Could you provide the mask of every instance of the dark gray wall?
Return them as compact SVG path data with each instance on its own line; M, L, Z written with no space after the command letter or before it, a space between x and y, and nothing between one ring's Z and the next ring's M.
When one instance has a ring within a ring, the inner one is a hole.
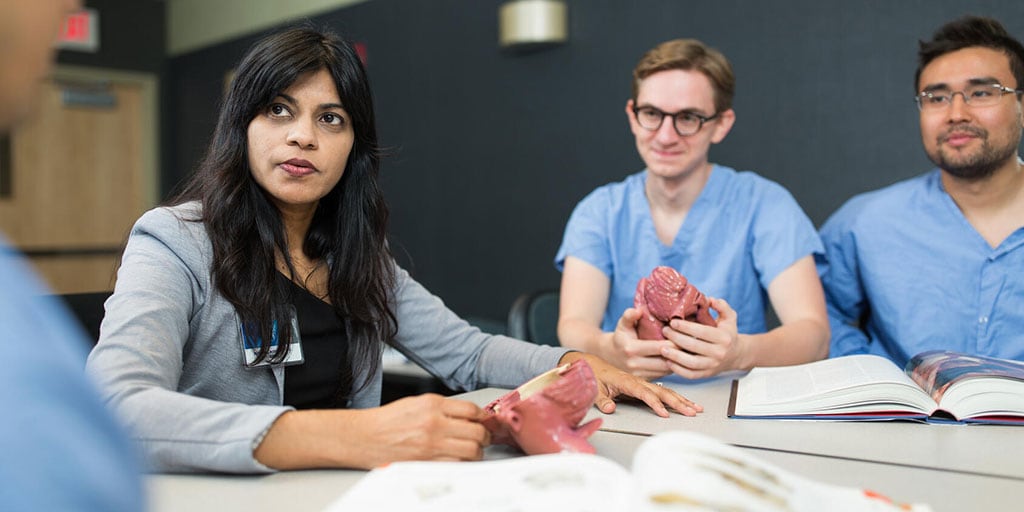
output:
M391 209L393 245L412 274L462 315L502 319L517 293L557 285L560 277L551 264L571 208L591 189L642 168L623 112L633 66L644 51L667 38L694 37L720 49L731 59L737 76L736 125L727 139L711 151L713 161L741 169L751 169L788 187L817 225L851 195L924 172L930 166L921 149L912 95L917 43L944 22L968 12L996 16L1019 38L1024 37L1024 2L1013 0L962 2L951 0L917 1L874 0L854 2L826 0L684 2L676 0L569 0L571 41L564 46L526 55L502 53L497 44L498 0L374 0L313 19L366 45L382 141L396 150L384 165L384 185ZM202 153L213 126L223 76L257 35L170 60L173 141L167 183L186 175Z

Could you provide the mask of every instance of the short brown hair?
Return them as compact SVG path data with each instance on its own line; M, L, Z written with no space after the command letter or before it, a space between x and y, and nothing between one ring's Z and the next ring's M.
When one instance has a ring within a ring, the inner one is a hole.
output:
M920 75L925 67L940 56L970 47L983 47L1002 52L1008 56L1011 72L1017 82L1015 89L1024 88L1024 45L1012 37L998 21L992 18L973 16L965 16L944 25L937 30L930 41L919 41L919 65L915 74L915 93L920 85Z
M644 54L634 69L632 88L633 99L636 100L641 81L658 72L677 69L682 70L695 70L707 76L713 87L716 113L731 109L735 86L735 79L731 65L724 55L717 50L695 39L677 39L661 43Z

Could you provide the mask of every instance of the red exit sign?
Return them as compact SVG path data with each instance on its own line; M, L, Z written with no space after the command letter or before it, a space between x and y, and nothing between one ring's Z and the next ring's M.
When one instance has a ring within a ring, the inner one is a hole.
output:
M99 13L94 9L86 8L67 16L58 38L57 45L59 49L82 51L96 53L99 49Z

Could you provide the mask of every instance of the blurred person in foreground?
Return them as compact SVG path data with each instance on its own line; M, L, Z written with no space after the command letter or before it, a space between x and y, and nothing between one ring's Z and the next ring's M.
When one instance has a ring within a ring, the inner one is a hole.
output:
M25 259L0 236L0 350L8 361L0 375L0 409L4 410L0 428L0 509L7 512L72 510L95 511L130 511L144 508L138 464L124 433L103 405L83 370L88 342L82 330L33 273ZM80 7L79 0L0 0L0 47L4 52L0 64L0 133L8 134L14 124L26 115L36 88L50 69L55 38L65 17Z

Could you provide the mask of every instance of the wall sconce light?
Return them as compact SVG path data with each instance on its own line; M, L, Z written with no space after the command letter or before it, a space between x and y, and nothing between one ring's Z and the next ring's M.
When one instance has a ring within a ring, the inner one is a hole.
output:
M539 49L563 43L568 40L567 6L563 0L511 0L501 6L499 12L499 41L501 48L519 51Z

